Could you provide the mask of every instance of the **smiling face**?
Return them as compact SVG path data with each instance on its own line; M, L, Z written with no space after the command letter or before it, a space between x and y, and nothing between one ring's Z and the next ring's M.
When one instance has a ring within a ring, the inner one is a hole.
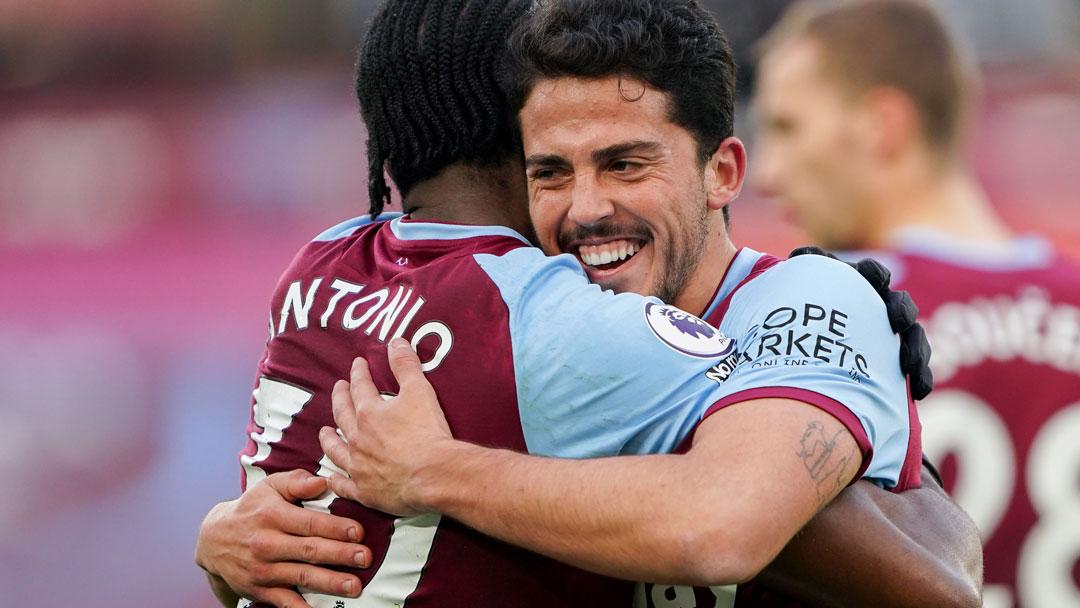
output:
M720 279L706 276L722 272L734 250L727 238L720 210L739 192L746 156L739 141L729 137L708 161L702 162L692 133L670 121L668 95L633 79L614 76L596 79L558 78L538 81L520 113L530 204L530 213L540 244L548 254L573 253L592 281L617 292L635 292L654 296L696 312L704 305L696 292L707 291L706 300ZM717 254L716 264L701 264L702 259Z

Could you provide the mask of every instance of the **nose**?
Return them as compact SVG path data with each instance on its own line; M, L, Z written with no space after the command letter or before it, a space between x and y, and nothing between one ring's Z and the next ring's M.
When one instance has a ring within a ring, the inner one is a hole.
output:
M575 179L571 195L571 204L568 214L568 219L580 225L587 226L592 226L613 215L615 210L614 204L606 194L605 190L593 176L579 176Z

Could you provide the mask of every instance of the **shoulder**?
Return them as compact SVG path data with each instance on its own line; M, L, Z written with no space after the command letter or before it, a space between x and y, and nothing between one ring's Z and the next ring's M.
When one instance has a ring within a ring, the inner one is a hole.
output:
M721 330L740 340L740 348L758 357L785 359L802 356L823 363L832 361L826 350L838 345L835 353L842 355L835 364L845 366L850 358L844 354L855 348L867 359L895 359L897 346L882 298L858 272L845 263L820 256L807 255L780 262L751 281L733 296L730 307L721 324Z
M345 220L323 231L299 248L287 269L288 274L312 274L322 272L329 263L338 261L366 230L377 230L389 220L402 215L399 213L385 213L373 219L368 215L359 216Z
M278 288L295 280L308 280L332 273L356 241L360 231L375 224L362 218L353 218L328 229L303 244L297 249L279 277Z
M399 217L403 214L395 212L387 212L373 218L369 214L348 219L325 230L314 237L311 242L325 242L332 241L351 236L361 228L374 224L378 224Z
M867 281L854 269L846 263L822 256L806 255L778 262L763 272L735 295L732 301L741 301L744 305L750 303L764 304L775 299L815 299L836 304L845 303L884 309L881 299Z
M821 255L803 255L784 260L780 260L765 271L762 275L763 279L774 281L781 280L785 281L800 280L809 283L824 281L841 284L852 282L864 283L860 275L849 264Z
M512 249L498 254L486 253L474 254L473 259L508 300L516 300L543 290L562 290L587 288L590 284L584 272L574 258L567 254L555 256L547 256L538 248L525 246Z
M569 271L573 274L585 276L584 272L574 258L568 254L549 256L545 254L539 248L528 246L523 246L496 253L478 253L473 256L481 266L494 272L509 268L528 274L559 273Z

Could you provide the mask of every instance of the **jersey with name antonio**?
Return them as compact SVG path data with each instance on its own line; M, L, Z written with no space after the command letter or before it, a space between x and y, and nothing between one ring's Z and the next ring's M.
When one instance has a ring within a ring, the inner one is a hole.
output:
M994 608L1080 605L1080 485L1080 311L1080 266L1057 255L1047 242L1036 237L1021 237L999 247L962 246L936 232L906 231L896 251L877 254L892 269L895 284L912 293L921 309L921 318L932 344L935 391L919 406L926 426L926 453L940 465L946 487L979 527L984 543L985 607Z
M865 474L889 486L900 481L909 433L903 378L895 367L896 345L879 299L858 275L839 263L785 262L790 274L811 273L840 289L833 295L812 291L797 297L774 286L762 292L779 309L797 309L806 327L838 331L837 341L852 349L842 360L819 349L821 359L801 366L780 364L786 357L752 351L757 339L792 323L748 300L733 299L725 319L737 319L723 334L699 319L648 297L612 293L590 284L573 256L547 257L509 229L412 221L401 217L372 225L357 219L330 230L302 249L280 281L272 300L270 334L254 393L249 445L241 457L247 485L275 472L302 468L325 476L333 469L317 443L318 428L333 424L329 391L336 379L346 377L354 356L368 357L376 384L389 395L397 388L385 362L385 341L400 335L412 342L439 397L454 436L471 442L543 455L576 458L675 451L704 416L725 406L777 390L790 397L800 388L813 393L794 397L827 408L848 425L863 451ZM365 585L360 599L304 594L314 607L406 606L628 606L635 591L630 584L586 573L494 540L438 515L396 518L329 495L303 505L355 519L364 525L375 560L371 568L355 571ZM807 299L827 312L824 319L806 305Z

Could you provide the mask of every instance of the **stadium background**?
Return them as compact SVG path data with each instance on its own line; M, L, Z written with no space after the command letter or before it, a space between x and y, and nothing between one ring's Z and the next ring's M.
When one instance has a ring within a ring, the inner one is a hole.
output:
M364 136L352 93L352 55L374 2L95 0L0 0L0 417L0 597L11 606L214 606L191 556L198 523L212 503L235 495L253 370L265 336L269 290L294 251L319 229L366 210ZM1077 152L1080 142L1080 3L1072 0L970 2L939 2L952 24L972 39L984 69L987 89L972 158L998 209L1019 230L1046 233L1069 255L1080 258ZM736 242L781 254L803 241L772 204L748 189L733 209ZM748 68L748 47L786 3L772 0L711 0ZM754 151L747 113L740 113L740 131ZM742 93L748 92L751 70L743 69Z

